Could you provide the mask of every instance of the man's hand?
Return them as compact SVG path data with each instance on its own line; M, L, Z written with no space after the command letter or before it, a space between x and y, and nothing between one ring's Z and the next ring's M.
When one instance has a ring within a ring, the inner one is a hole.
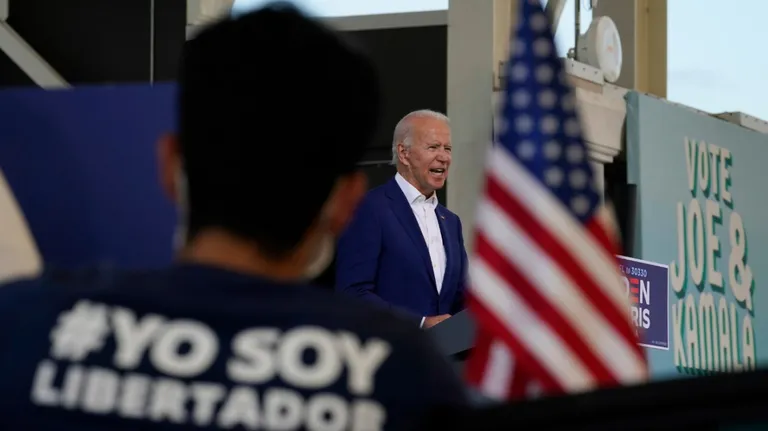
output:
M423 324L423 328L426 329L434 326L451 317L451 315L449 314L442 314L444 315L432 316L426 317Z

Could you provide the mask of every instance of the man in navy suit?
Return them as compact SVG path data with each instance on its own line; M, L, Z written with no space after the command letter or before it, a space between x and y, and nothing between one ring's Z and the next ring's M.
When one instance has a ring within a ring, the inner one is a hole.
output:
M395 127L392 151L397 173L393 179L367 193L353 220L338 242L336 289L351 295L365 299L407 316L424 328L432 327L463 309L467 261L460 218L438 202L436 192L445 185L451 162L451 137L449 119L442 114L427 109L407 114Z

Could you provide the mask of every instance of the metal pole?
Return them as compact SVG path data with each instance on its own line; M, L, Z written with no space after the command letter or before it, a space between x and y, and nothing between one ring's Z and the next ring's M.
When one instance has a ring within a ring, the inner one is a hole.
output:
M150 69L149 74L149 80L150 84L154 84L155 70L155 8L156 10L155 0L150 0L150 30L149 65Z
M575 51L575 58L578 59L579 53L579 40L581 33L580 29L581 23L580 15L581 5L581 0L575 0L575 39L574 43Z

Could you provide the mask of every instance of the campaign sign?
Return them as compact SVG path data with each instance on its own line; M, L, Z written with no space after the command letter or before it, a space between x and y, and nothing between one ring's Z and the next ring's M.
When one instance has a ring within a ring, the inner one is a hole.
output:
M110 265L126 268L160 267L173 262L172 239L177 217L172 201L167 199L158 183L156 144L158 137L175 129L174 103L176 88L174 84L85 86L59 91L30 88L7 89L0 92L0 167L29 227L46 266L69 268Z
M620 269L622 273L631 306L631 314L641 345L645 347L665 350L669 349L669 327L668 266L618 255Z
M652 97L630 92L627 97L627 181L637 187L633 257L669 264L669 305L670 345L668 350L649 349L648 356L652 379L749 371L768 364L768 292L760 283L768 273L768 203L765 178L768 155L768 134L761 133Z

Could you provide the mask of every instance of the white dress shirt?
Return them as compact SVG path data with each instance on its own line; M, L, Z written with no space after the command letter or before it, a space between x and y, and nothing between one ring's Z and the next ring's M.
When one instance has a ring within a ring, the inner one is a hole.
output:
M395 177L397 183L403 192L413 211L428 249L436 283L438 294L441 290L446 268L447 260L439 224L436 213L436 209L438 202L435 192L428 198L422 194L402 176L398 173ZM423 317L421 323L423 325L424 319Z

